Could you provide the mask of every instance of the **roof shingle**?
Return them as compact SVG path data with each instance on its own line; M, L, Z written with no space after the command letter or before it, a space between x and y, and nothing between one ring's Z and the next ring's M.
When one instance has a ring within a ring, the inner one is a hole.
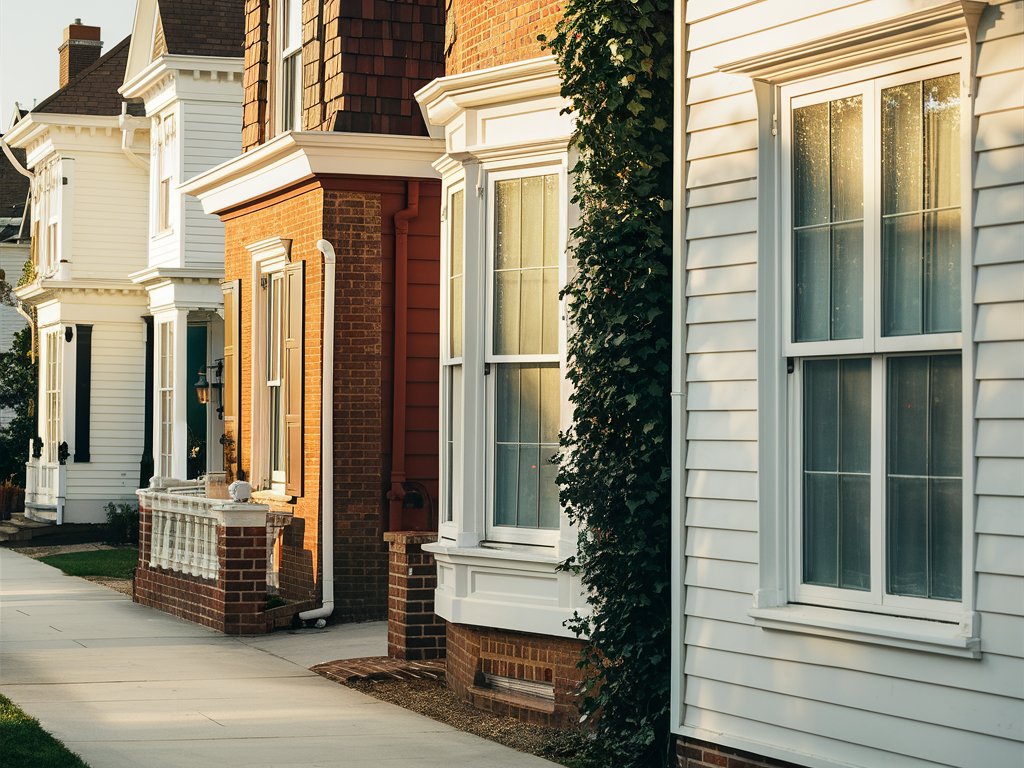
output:
M121 113L121 105L124 100L117 90L123 83L127 61L130 39L130 35L114 46L104 55L65 86L49 96L32 109L32 113L49 113L115 116ZM129 113L139 115L143 114L142 104L129 102Z
M174 55L243 57L244 20L244 0L159 0L159 11L168 53Z

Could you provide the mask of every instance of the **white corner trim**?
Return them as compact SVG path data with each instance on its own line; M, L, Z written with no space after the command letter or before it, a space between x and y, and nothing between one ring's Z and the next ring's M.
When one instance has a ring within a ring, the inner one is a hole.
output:
M809 77L839 68L846 68L877 60L973 40L979 19L987 4L970 0L957 0L928 9L897 16L885 21L830 35L793 46L718 65L717 69L725 73L745 75L753 79L771 82Z
M806 605L791 605L767 608L752 608L747 611L756 625L765 629L787 631L838 639L976 659L981 657L978 614L972 613L964 614L958 623L951 623Z
M283 133L260 146L194 177L179 187L180 191L199 198L206 213L218 213L306 180L325 175L436 179L440 178L433 165L444 152L444 141L425 137L315 131Z
M538 98L544 96L560 94L561 82L555 56L544 56L528 60L436 79L413 94L420 104L427 126L444 126L460 113L468 109L494 104Z
M262 272L267 273L283 269L284 265L290 260L290 252L292 241L278 236L273 236L245 246L252 256L254 266Z

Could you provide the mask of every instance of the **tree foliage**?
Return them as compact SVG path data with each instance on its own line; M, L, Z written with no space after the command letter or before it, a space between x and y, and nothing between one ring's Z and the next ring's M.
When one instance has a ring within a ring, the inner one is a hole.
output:
M595 720L594 764L625 768L667 765L669 737L670 627L670 415L672 115L673 106L672 3L668 0L567 0L564 17L548 45L559 61L563 92L577 118L574 144L580 155L572 176L581 218L569 247L577 270L565 288L569 310L568 375L573 385L574 426L563 436L559 478L562 501L580 531L578 554L564 565L579 573L590 590L591 616L575 616L570 627L591 639L584 655L583 717Z
M27 327L14 334L10 351L0 354L0 408L9 408L15 412L12 420L0 428L0 483L12 477L17 485L25 486L25 462L28 457L28 441L34 434L35 428L33 406L37 384L36 367L31 358L31 329Z

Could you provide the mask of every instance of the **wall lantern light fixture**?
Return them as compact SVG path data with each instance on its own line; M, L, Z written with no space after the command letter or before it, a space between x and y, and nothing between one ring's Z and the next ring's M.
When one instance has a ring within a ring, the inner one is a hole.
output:
M198 379L194 385L198 402L204 405L210 404L211 390L217 391L217 418L222 420L224 411L222 395L223 387L223 359L218 359L212 364L198 370ZM206 372L210 372L209 378Z

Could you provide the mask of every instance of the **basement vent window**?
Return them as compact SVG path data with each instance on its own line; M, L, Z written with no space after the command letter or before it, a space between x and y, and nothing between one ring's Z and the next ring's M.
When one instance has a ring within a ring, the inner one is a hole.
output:
M529 696L553 702L555 697L553 684L542 682L517 679L484 673L483 678L486 687L502 692Z

